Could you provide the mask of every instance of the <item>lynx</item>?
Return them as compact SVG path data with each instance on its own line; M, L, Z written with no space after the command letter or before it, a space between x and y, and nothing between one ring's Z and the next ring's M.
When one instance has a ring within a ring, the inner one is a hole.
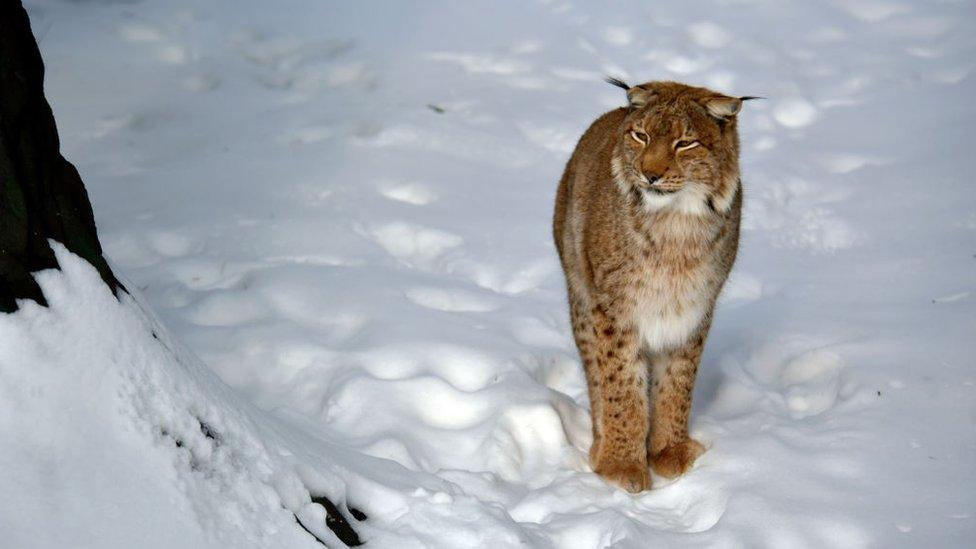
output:
M593 442L588 456L593 470L610 482L634 493L651 487L649 467L662 477L673 478L685 473L706 449L687 434L694 380L718 296L737 254L742 195L738 164L739 146L736 117L746 97L734 97L674 82L650 82L633 87L613 78L607 81L626 90L629 105L603 114L585 131L565 169L557 191L553 224L554 238L565 275L574 338L585 370L591 406Z

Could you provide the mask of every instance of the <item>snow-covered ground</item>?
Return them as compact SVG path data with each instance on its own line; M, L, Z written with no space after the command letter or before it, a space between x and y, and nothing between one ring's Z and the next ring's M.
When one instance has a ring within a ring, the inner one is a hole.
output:
M293 516L335 546L310 495L324 495L369 515L356 528L371 547L964 547L976 537L976 172L972 149L976 119L976 4L937 0L641 2L358 2L226 0L106 1L28 0L26 4L47 65L46 85L67 157L77 165L88 187L106 254L139 299L116 304L83 264L61 252L65 272L41 275L53 306L0 317L0 543L14 547L315 547ZM561 169L582 130L600 113L624 102L622 91L600 82L606 73L632 81L675 79L768 100L750 102L740 116L745 209L740 257L717 314L696 388L691 432L710 448L687 476L634 496L604 484L585 464L590 437L585 383L570 335L562 280L550 235L551 204Z

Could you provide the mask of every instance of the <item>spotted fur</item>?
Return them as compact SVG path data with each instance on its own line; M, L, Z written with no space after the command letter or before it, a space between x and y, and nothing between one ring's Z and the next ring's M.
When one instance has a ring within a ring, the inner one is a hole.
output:
M567 165L557 192L554 219L554 237L566 278L573 333L585 369L593 419L593 443L589 454L592 468L608 480L634 492L650 487L649 465L659 474L672 478L685 472L705 449L689 437L687 427L694 381L717 297L731 269L737 250L742 196L738 164L739 147L736 120L742 99L672 82L651 82L627 88L630 105L604 114L584 133Z

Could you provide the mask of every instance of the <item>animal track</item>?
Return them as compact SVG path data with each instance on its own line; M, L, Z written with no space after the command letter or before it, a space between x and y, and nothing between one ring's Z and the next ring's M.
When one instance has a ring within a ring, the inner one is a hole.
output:
M690 25L688 31L689 36L695 44L701 47L709 49L719 49L724 47L730 43L732 39L731 35L722 27L710 21L704 21Z
M240 292L223 291L225 292L211 293L190 307L184 314L189 321L202 326L233 326L249 322L267 316L269 311L268 307L259 301L256 296Z
M522 293L537 288L542 281L556 272L556 268L552 261L544 260L535 261L520 268L511 269L470 260L456 262L454 267L457 272L466 276L477 285L500 293L513 295Z
M794 338L765 344L754 350L743 362L733 357L726 357L724 369L727 378L709 412L721 415L735 415L750 407L748 401L759 398L763 403L761 407L794 420L819 415L834 407L838 400L850 397L854 389L844 383L845 362L839 354L803 338Z
M531 123L521 123L519 127L523 135L531 142L542 148L565 157L572 152L577 139L573 131L566 129L559 129Z
M604 29L604 40L610 44L616 46L626 46L632 43L634 39L632 30L627 27L608 27Z
M452 248L459 246L464 241L460 236L443 231L402 222L395 222L376 227L370 230L370 234L375 241L393 256L410 264L421 267L429 267L441 255Z
M769 236L771 242L780 247L811 250L819 252L830 252L851 247L856 243L856 233L849 223L833 214L825 203L839 199L803 180L793 179L784 183L764 185L765 192L753 198L746 206L747 215L743 215L743 228L748 231L760 229Z
M449 312L487 312L497 309L498 305L492 301L474 293L462 290L451 290L428 287L419 287L407 291L407 297L416 304L432 309Z
M438 198L437 193L421 183L404 183L388 182L380 185L380 194L389 199L417 206L421 206L429 204Z
M183 256L199 249L199 244L191 237L175 232L157 231L146 235L150 245L155 251L161 255L169 257L176 257Z
M817 109L808 101L800 97L793 97L780 100L776 105L773 111L773 115L777 122L786 127L792 129L801 128L809 125L815 121L817 117Z
M467 72L475 74L510 75L528 73L532 67L526 63L511 59L507 59L489 55L472 54L445 52L438 52L427 55L430 60L453 64L460 67Z
M721 304L737 304L748 303L760 299L763 294L763 286L761 281L756 277L739 269L734 269L721 293L719 300Z

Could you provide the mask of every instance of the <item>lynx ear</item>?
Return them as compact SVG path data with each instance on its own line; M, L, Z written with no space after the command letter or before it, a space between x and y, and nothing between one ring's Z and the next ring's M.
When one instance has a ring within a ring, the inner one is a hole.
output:
M653 93L638 86L632 87L620 80L612 77L608 77L604 80L610 84L621 88L625 90L631 107L640 107L649 103L653 96Z
M758 99L762 99L762 97L752 96L733 97L723 96L715 96L705 100L704 105L711 115L720 118L729 118L738 114L741 109L743 101Z
M627 94L630 105L634 107L641 107L650 103L654 97L654 93L641 87L633 87L628 90Z

